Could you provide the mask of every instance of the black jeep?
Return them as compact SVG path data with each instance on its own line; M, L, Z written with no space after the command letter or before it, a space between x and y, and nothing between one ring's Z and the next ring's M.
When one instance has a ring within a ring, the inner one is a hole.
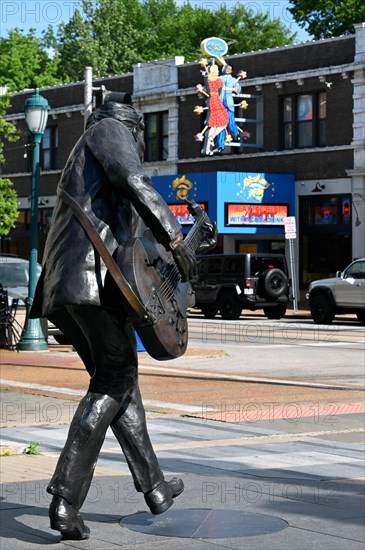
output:
M198 280L193 283L196 300L195 307L201 310L206 318L214 318L219 311L223 319L239 319L242 309L246 308L252 310L263 309L268 319L280 319L285 315L288 302L292 300L291 282L285 256L281 254L246 254L215 254L203 256L198 256Z

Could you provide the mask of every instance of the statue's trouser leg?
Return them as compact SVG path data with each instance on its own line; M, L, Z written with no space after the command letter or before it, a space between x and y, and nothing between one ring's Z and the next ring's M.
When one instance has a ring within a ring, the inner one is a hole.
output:
M88 493L99 453L104 440L107 429L120 408L120 403L110 396L96 393L88 392L79 404L71 424L66 442L58 461L55 472L46 490L51 494L61 496L78 509L80 509Z
M82 506L91 483L95 466L107 430L110 424L125 455L135 483L136 489L143 492L147 503L153 513L162 513L173 503L173 499L183 491L184 486L182 481L176 478L166 482L153 449L147 430L145 415L137 382L137 357L134 330L121 316L112 312L90 306L67 307L67 317L65 311L60 312L51 319L68 336L80 355L91 377L89 391L80 404L71 425L66 443L57 465L55 473L48 487L48 491L64 498L78 509ZM64 323L65 318L70 322Z
M137 361L134 332L132 328L121 315L94 306L70 306L66 309L51 316L51 320L68 336L83 360L91 378L88 392L79 405L71 424L65 446L61 454L54 474L47 490L54 495L59 495L79 509L83 503L91 483L96 463L106 432L118 413L126 408L133 389L137 383Z
M144 408L142 402L138 383L136 383L128 399L129 403L125 411L117 415L111 425L112 430L122 449L126 459L133 478L136 490L145 494L153 490L164 478L150 440L147 428Z

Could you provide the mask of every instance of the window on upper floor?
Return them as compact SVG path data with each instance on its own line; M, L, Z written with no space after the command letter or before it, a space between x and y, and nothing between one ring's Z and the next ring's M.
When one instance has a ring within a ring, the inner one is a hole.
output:
M168 111L162 112L150 113L144 114L145 130L144 135L146 147L145 154L145 161L157 161L166 160L168 156Z
M287 96L282 98L281 121L281 140L283 149L304 148L322 146L326 146L326 92L319 92L321 93L304 94L293 96Z
M41 166L42 170L51 170L57 168L57 162L58 140L58 128L55 126L51 127L47 127L44 132L41 144Z

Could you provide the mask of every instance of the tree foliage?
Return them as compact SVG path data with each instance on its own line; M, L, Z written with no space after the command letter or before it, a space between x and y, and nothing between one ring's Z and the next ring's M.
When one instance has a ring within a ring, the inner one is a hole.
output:
M229 54L291 44L296 36L277 19L271 20L267 13L258 14L237 3L230 10L224 3L214 10L192 6L188 3L178 6L175 0L82 0L81 10L76 10L68 23L61 23L55 36L50 28L47 35L48 46L53 48L58 59L58 75L63 83L83 79L85 66L93 66L94 76L104 76L131 71L133 63L151 61L178 55L184 56L187 62L197 60L200 55L199 45L202 40L210 36L220 36L230 43Z
M18 213L17 194L13 186L12 182L8 179L0 178L0 237L5 236L9 233L11 229L15 227L15 223L18 217Z
M0 38L0 86L6 86L8 90L13 92L22 90L26 88L39 87L52 85L58 83L57 70L58 61L57 57L51 58L48 54L43 40L35 36L35 31L33 28L28 34L24 34L17 28L9 31L7 38Z
M19 139L19 137L16 133L17 131L16 127L12 122L6 121L4 117L10 105L10 94L6 93L0 96L0 165L4 163L4 157L3 153L4 145L4 140L11 142L13 142Z
M15 222L18 216L18 210L17 195L12 183L9 179L0 178L0 237L8 234L15 225ZM4 157L3 153L4 145L4 140L10 141L12 142L20 138L16 133L16 128L14 124L5 120L4 116L10 104L10 94L5 94L0 97L0 165L4 163Z
M326 38L354 33L354 25L365 21L365 0L291 0L292 5L289 10L297 24L304 29L316 39Z
M269 13L259 13L237 2L230 9L225 3L217 4L216 9L192 6L189 2L177 4L176 0L81 0L69 21L61 24L56 28L49 26L40 39L33 28L27 35L17 28L10 31L7 38L0 38L0 86L6 86L12 91L83 80L85 66L91 66L95 77L105 76L131 71L134 63L152 61L177 55L184 56L187 62L199 59L201 41L210 36L219 36L229 42L229 54L292 44L296 36L277 19L271 19Z

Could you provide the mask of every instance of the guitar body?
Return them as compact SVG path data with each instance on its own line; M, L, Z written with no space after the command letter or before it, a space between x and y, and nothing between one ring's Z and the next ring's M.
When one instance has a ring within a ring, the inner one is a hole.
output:
M150 316L151 324L136 323L135 328L147 352L154 358L158 360L167 360L179 357L185 353L188 341L187 308L194 305L194 293L189 283L181 283L172 254L156 241L150 232L146 232L145 236L128 241L118 249L117 258L117 264L136 295L144 305Z
M171 253L158 243L148 229L143 237L131 240L118 247L116 261L110 254L94 225L79 203L64 190L60 190L60 197L69 206L103 260L108 270L130 307L130 318L148 353L155 359L166 360L179 357L186 351L188 336L188 328L186 316L187 308L194 305L194 294L189 283L182 283L180 273ZM212 225L205 211L194 201L186 201L188 210L195 220L192 228L184 240L184 245L194 252L204 243L206 250L216 245L216 224Z

